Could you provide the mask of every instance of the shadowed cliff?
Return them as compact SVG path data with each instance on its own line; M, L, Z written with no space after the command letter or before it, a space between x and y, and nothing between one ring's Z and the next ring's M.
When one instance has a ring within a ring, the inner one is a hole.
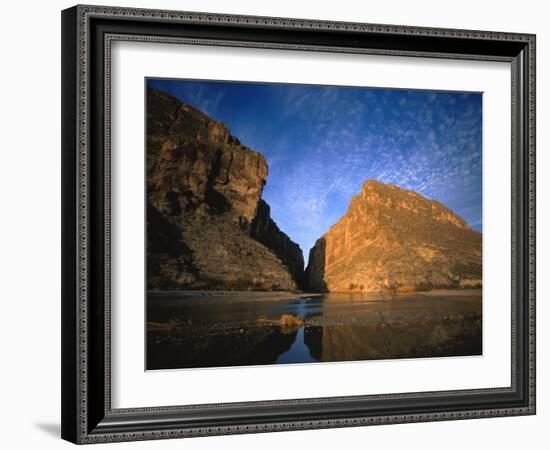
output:
M147 89L147 282L149 290L212 289L229 289L290 290L299 287L303 274L303 257L301 249L282 232L270 216L269 206L260 198L267 178L268 166L263 155L242 145L222 123L213 120L200 111L162 92Z
M310 250L308 260L309 262L304 274L304 284L307 289L314 292L329 292L327 284L325 280L325 275L326 269L325 265L326 253L326 241L324 237L321 237Z

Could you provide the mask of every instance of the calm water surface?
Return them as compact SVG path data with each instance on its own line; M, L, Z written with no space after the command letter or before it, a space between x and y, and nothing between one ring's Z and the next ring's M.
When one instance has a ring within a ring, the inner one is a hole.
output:
M328 294L306 298L290 298L279 300L255 300L218 296L164 295L149 293L147 304L147 369L154 369L254 365L428 357L481 355L481 291L448 291L441 294L401 294L393 296L348 294Z

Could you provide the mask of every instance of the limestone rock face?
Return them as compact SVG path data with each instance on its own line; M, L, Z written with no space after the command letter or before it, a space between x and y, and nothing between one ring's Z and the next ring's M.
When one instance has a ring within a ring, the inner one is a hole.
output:
M305 273L305 284L308 289L318 291L343 292L378 292L382 291L403 292L436 288L451 288L480 286L482 278L482 235L471 229L464 220L437 201L427 199L414 192L370 180L364 183L360 193L352 198L347 213L321 237L310 251L308 266Z
M222 123L216 122L200 111L164 93L149 88L147 95L147 148L148 290L193 289L293 289L297 287L303 271L303 256L300 248L283 233L269 216L269 206L260 198L269 170L263 155L242 145Z

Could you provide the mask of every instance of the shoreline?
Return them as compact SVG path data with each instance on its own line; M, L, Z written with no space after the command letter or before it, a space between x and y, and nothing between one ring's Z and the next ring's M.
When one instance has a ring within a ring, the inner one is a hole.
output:
M316 293L281 291L272 292L262 291L214 291L210 290L198 291L189 290L181 291L147 291L147 299L152 301L173 300L179 300L203 302L207 303L220 301L227 302L254 302L285 301L297 299L310 299L330 295L336 297L348 297L357 298L390 300L409 299L427 297L447 296L464 297L477 297L481 295L483 289L438 289L438 290L407 293L388 293L380 292L366 293L342 292Z
M298 293L287 291L277 291L273 292L263 291L197 291L187 290L185 291L147 291L147 298L154 297L154 301L161 300L181 299L199 301L237 301L246 302L259 301L263 302L272 301L286 301L294 299L302 298L319 297L326 294L318 293L306 293L302 292Z

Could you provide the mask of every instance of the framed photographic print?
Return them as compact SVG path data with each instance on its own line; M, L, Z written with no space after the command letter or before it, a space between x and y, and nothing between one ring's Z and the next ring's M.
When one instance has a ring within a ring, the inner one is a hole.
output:
M76 6L62 12L62 184L63 188L62 397L62 437L76 443L87 443L535 414L535 35L89 6Z

